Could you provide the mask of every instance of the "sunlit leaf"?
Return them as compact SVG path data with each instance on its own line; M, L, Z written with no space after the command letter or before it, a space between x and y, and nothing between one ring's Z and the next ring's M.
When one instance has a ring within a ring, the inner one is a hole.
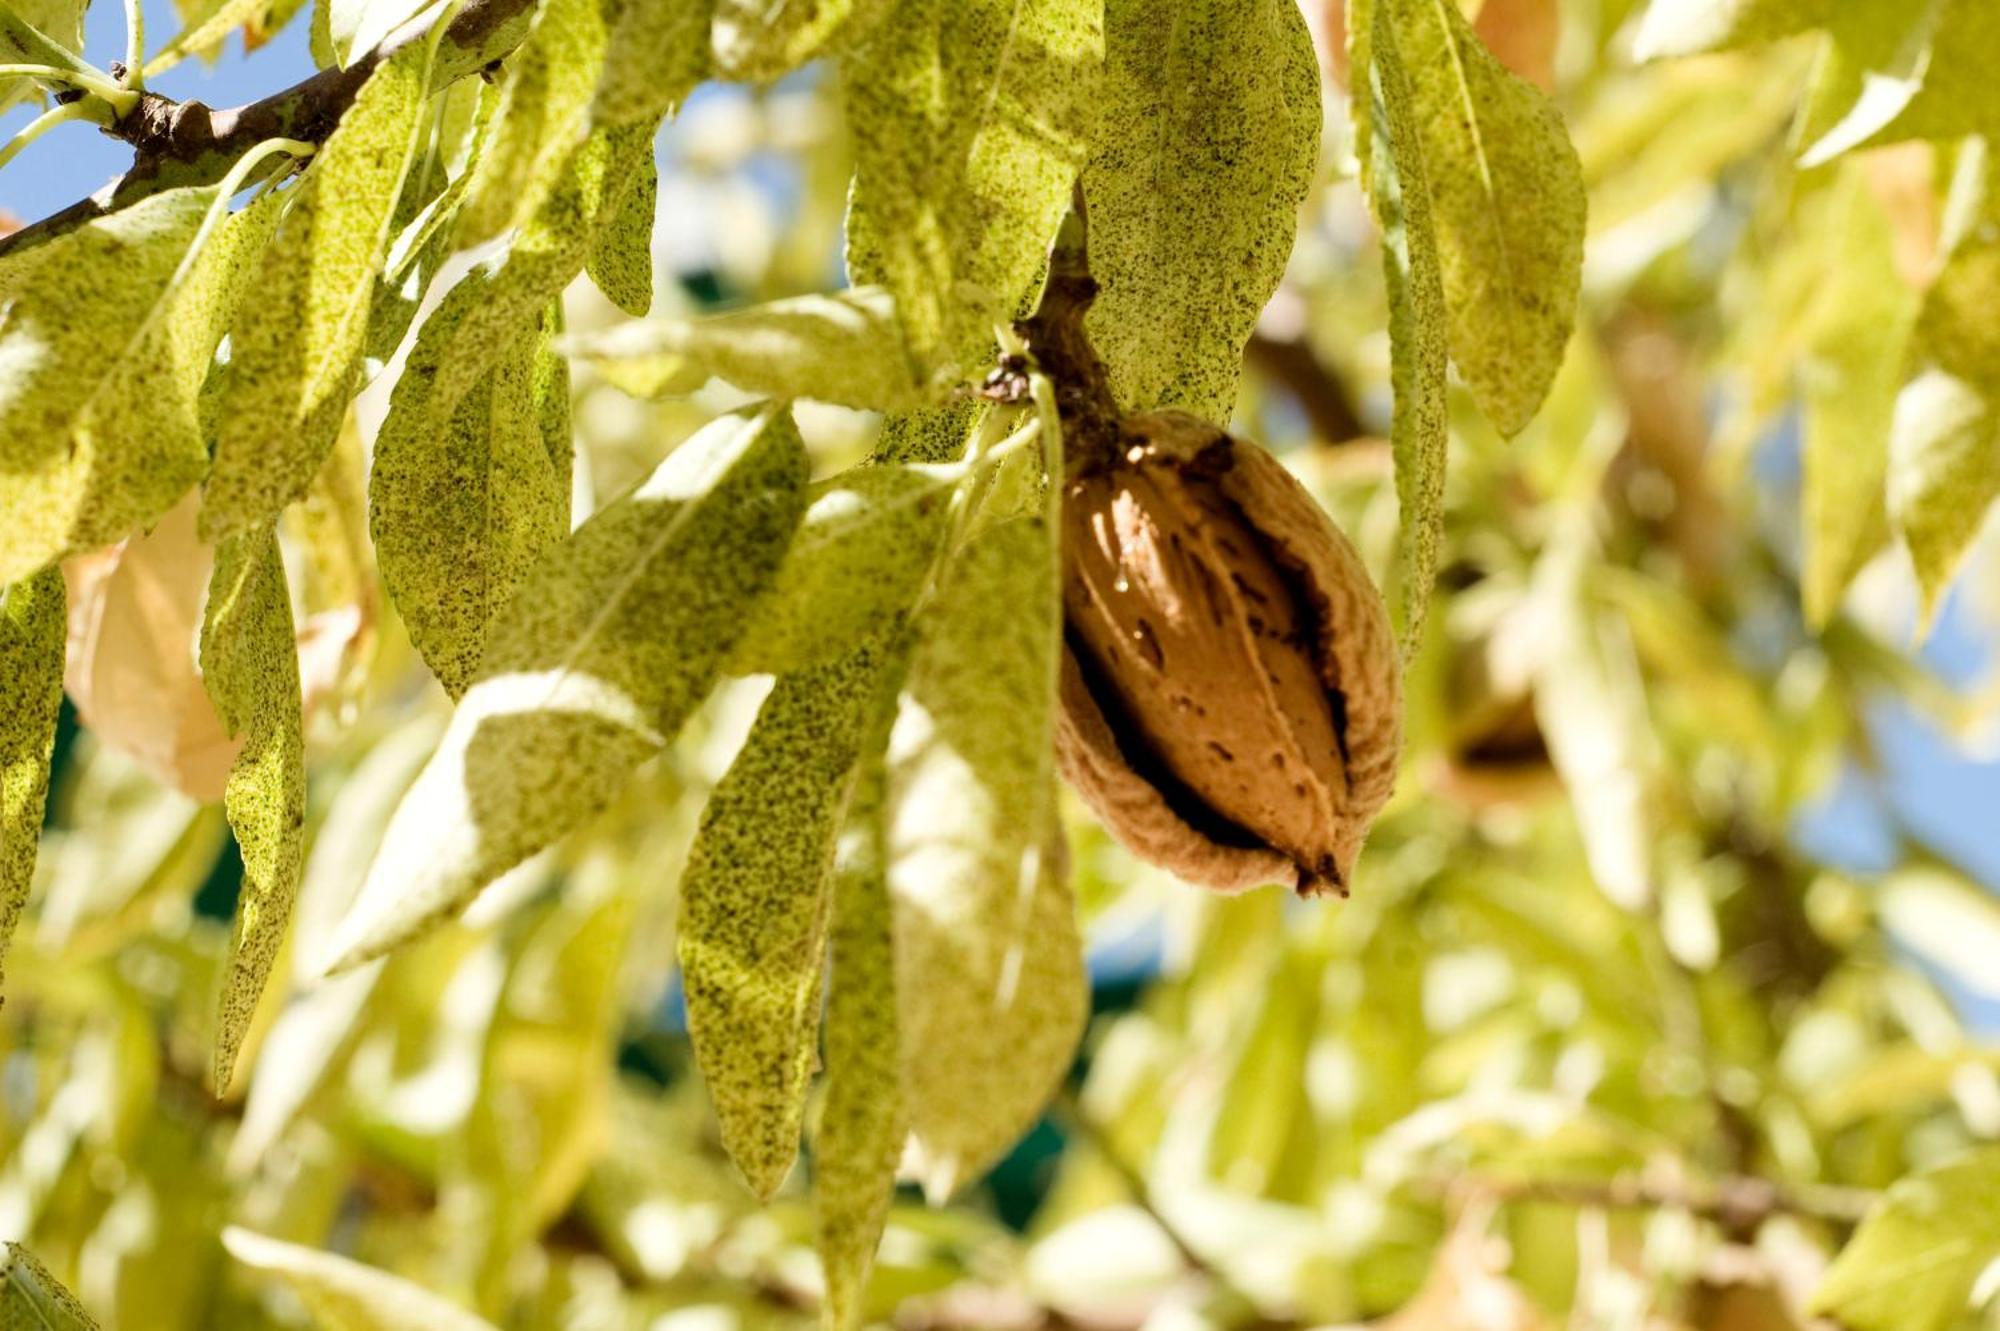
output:
M804 6L787 0L717 0L712 23L712 47L717 75L725 78L768 83L812 59L858 40L892 8L896 0L825 0Z
M1920 93L1933 53L1941 15L1954 0L1912 0L1908 3L1862 0L1834 6L1828 16L1828 37L1804 99L1795 131L1802 166L1818 166L1874 138L1903 113Z
M721 417L682 445L637 489L602 510L544 556L489 631L481 668L436 754L392 820L377 859L331 950L339 968L358 964L435 924L508 869L570 831L610 800L638 763L659 749L711 687L752 605L768 584L803 510L807 458L787 414L768 410Z
M1854 1331L1938 1331L1961 1324L1977 1278L2000 1253L2000 1151L1988 1146L1900 1181L1856 1232L1813 1295L1812 1310Z
M826 1092L813 1142L817 1245L826 1275L827 1324L836 1331L860 1325L863 1294L888 1213L901 1149L907 1132L900 1081L893 914L886 879L886 775L882 762L887 733L875 733L865 741L855 790L836 853L825 1038Z
M55 1279L30 1251L11 1240L0 1251L0 1331L97 1331L97 1325L76 1298Z
M407 1331L418 1326L430 1331L494 1331L490 1324L470 1312L400 1277L337 1255L274 1239L233 1225L222 1232L224 1246L237 1263L282 1279L325 1331Z
M1081 951L1052 818L1052 735L1058 629L1052 537L1040 518L1021 518L994 527L960 553L918 625L919 643L890 744L889 882L895 905L896 988L912 1149L905 1165L936 1200L983 1173L1031 1125L1070 1063L1086 1006Z
M229 772L223 803L243 858L243 880L218 1018L212 1082L219 1094L230 1088L238 1055L287 932L298 889L303 858L305 791L301 688L288 586L275 534L269 527L232 535L220 546L203 620L200 651L205 685L230 734L245 741Z
M1634 45L1634 58L1647 60L1750 45L1787 36L1822 24L1833 11L1837 0L1652 0L1644 15Z
M81 53L84 43L84 18L89 0L7 0L1 7L15 21L30 26L42 37L70 53ZM15 38L9 31L9 25L0 22L0 62L43 63L41 52ZM37 84L31 78L12 75L0 76L0 108L4 108L24 98L33 96Z
M1990 402L1964 382L1940 371L1931 371L1910 382L1898 396L1889 445L1887 500L1890 520L1910 555L1922 590L1926 619L1934 615L1944 591L1981 528L1994 498L2000 495L2000 423Z
M417 151L430 78L432 46L412 41L375 69L296 187L257 275L255 299L247 301L232 326L230 371L220 406L214 465L205 488L200 528L208 538L265 521L304 493L336 438L362 368L371 300L388 254L394 205Z
M592 122L601 125L656 124L661 117L680 103L711 70L710 29L711 0L682 0L671 4L624 4L614 23L604 65L590 111Z
M1103 286L1086 324L1107 364L1118 403L1132 411L1172 405L1226 424L1234 407L1243 347L1284 270L1317 157L1321 111L1318 74L1309 35L1293 0L1113 0L1106 10L1107 72L1101 134L1085 176L1091 272Z
M0 699L0 962L4 962L6 950L31 887L50 774L50 759L61 702L65 636L65 595L61 572L51 569L0 589L0 676L9 682Z
M739 755L709 800L683 876L679 953L695 1052L715 1104L725 1145L757 1195L768 1198L784 1180L796 1155L807 1087L816 1059L834 851L884 653L879 648L862 650L837 663L778 679Z
M615 214L597 236L586 261L586 273L610 301L626 314L643 317L651 307L654 286L652 243L658 196L658 170L651 157L641 159L638 175Z
M30 250L5 269L6 307L0 314L0 504L9 518L0 528L0 583L21 576L65 554L106 544L165 513L203 474L209 457L197 413L197 396L236 300L276 217L275 200L269 198L217 223L198 253L189 250L219 202L216 187L165 191Z
M551 333L537 322L529 324L458 403L438 434L427 429L434 421L421 407L439 373L439 356L468 311L484 300L492 278L476 270L448 295L444 304L427 320L406 363L377 443L369 482L370 524L385 586L424 661L454 698L465 692L478 668L488 629L542 552L568 533L569 474L554 466L538 417L536 376Z
M920 378L943 368L965 371L986 359L995 325L1016 316L1034 286L1085 159L1104 47L1101 14L1085 0L902 0L844 60L844 81L856 166L847 222L848 268L852 282L887 287L899 311L910 360Z
M1580 168L1559 112L1541 92L1500 65L1473 34L1456 5L1435 0L1373 0L1383 28L1392 33L1409 96L1412 144L1391 141L1401 170L1412 155L1420 155L1438 247L1450 353L1481 411L1505 435L1514 435L1533 417L1559 368L1573 323L1580 281L1586 200Z
M1373 7L1373 75L1379 94L1370 100L1371 170L1369 195L1382 229L1383 264L1388 293L1393 407L1391 438L1401 519L1400 553L1402 638L1406 654L1419 641L1442 550L1446 467L1448 450L1446 313L1424 156L1417 143L1416 110L1398 36L1388 20L1386 3Z
M569 352L590 362L612 383L639 398L690 394L712 377L722 378L750 392L812 399L861 408L895 410L918 405L924 388L901 354L901 338L892 297L881 288L865 287L830 294L796 297L702 318L657 319L624 325L570 341Z
M936 557L956 467L871 464L813 483L804 519L771 588L732 654L732 670L775 672L828 664L852 651L912 604Z
M1910 334L1919 309L1918 297L1895 270L1891 224L1857 168L1849 165L1824 201L1817 236L1822 276L1806 361L1800 370L1804 403L1804 565L1801 591L1808 621L1823 626L1833 614L1850 580L1880 546L1887 533L1883 493L1896 400Z
M334 53L342 67L351 65L357 57L371 50L399 25L428 6L431 0L326 0L327 35Z

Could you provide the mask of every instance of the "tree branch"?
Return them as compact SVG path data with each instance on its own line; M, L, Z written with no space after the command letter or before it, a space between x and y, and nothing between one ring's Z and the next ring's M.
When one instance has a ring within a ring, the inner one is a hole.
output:
M437 5L407 22L347 67L325 69L278 93L233 109L215 110L194 99L182 103L156 93L142 93L137 106L102 131L133 146L135 164L91 196L0 239L0 257L66 233L146 197L173 188L217 183L254 146L271 138L288 138L317 143L329 136L377 64L412 41L425 39L449 6ZM457 9L441 37L432 82L434 91L483 69L510 53L525 38L535 0L467 0Z
M1337 446L1365 437L1370 433L1362 423L1345 386L1304 340L1282 340L1254 332L1245 350L1248 363L1293 394L1321 446Z

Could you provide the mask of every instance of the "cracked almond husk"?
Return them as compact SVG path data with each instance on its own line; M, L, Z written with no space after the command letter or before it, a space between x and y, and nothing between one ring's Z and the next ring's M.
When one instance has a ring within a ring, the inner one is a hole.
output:
M1279 882L1304 895L1344 894L1371 821L1391 793L1401 743L1398 657L1383 601L1353 548L1306 489L1270 454L1186 413L1160 411L1126 418L1117 425L1118 443L1069 476L1064 497L1065 638L1057 753L1065 776L1114 835L1133 853L1191 882L1228 893Z

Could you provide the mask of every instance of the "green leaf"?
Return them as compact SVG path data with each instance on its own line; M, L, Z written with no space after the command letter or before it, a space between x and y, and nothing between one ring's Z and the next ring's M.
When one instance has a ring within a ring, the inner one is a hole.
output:
M769 1198L782 1183L796 1155L808 1084L815 1064L833 857L884 652L866 648L832 665L779 677L736 761L708 800L683 878L678 942L690 1034L720 1122L723 1143L758 1197Z
M1834 7L1827 24L1828 38L1801 105L1795 133L1802 167L1818 166L1877 137L1918 97L1932 59L1940 18L1950 0L1853 0Z
M801 529L788 550L771 589L732 655L731 669L738 673L776 672L829 664L853 651L912 605L934 561L943 535L950 491L963 472L951 466L868 464L814 483Z
M0 963L4 963L6 950L30 890L44 814L52 750L63 694L66 628L66 589L59 569L50 568L0 590L0 676L8 685L0 694Z
M287 1285L324 1331L407 1331L420 1327L428 1331L495 1331L485 1320L407 1280L346 1258L272 1238L232 1225L223 1231L223 1244L233 1258L248 1268L277 1276Z
M0 1331L97 1331L97 1325L73 1295L59 1283L25 1247L8 1241L0 1251Z
M1966 383L1940 371L1931 371L1908 383L1897 399L1889 447L1887 498L1890 521L1911 556L1923 597L1923 618L1927 624L1935 615L1943 594L1983 524L1994 498L2000 495L2000 424L1989 401Z
M1925 294L1918 330L1923 350L1947 372L1963 380L1988 397L2000 399L2000 324L1991 315L2000 304L2000 208L1995 209L1996 215L1984 224L1997 230L1981 238L1977 234L1953 251Z
M223 806L243 859L243 880L218 1018L212 1081L218 1095L227 1091L234 1077L238 1054L286 935L300 881L304 839L305 787L301 685L289 590L274 530L269 527L233 534L219 546L201 631L200 652L204 684L229 734L246 738L228 777Z
M898 1162L907 1133L901 1087L892 908L887 885L886 773L883 760L892 708L877 707L880 716L864 746L855 789L836 853L825 1036L826 1088L814 1140L814 1196L817 1246L826 1278L825 1322L834 1331L850 1331L861 1324L863 1294L892 1200Z
M1984 1268L2000 1255L2000 1148L1985 1147L1896 1183L1843 1249L1812 1298L1811 1311L1831 1317L1851 1331L1939 1331L1962 1324L1975 1282Z
M1822 25L1835 10L1835 0L1652 0L1643 18L1634 45L1634 57L1641 61L1749 46L1794 34Z
M215 52L229 36L251 20L260 16L269 8L270 0L222 0L185 26L145 64L145 74L149 79L173 67L189 54L209 55Z
M423 328L405 366L377 441L369 485L370 525L385 585L426 664L455 699L464 693L477 672L488 629L541 553L568 533L569 476L566 456L559 472L544 435L536 389L550 330L531 322L457 405L440 433L432 433L430 414L410 404L427 397L438 374L441 351L468 311L483 301L493 279L477 270L455 287Z
M64 68L73 65L84 44L83 24L88 0L7 0L0 4L0 63L53 63L43 43L50 44L73 57L61 63ZM0 77L0 110L37 93L37 83L33 78L9 75ZM21 31L24 25L33 33Z
M207 539L265 521L303 495L334 442L363 368L371 302L389 250L395 205L420 141L431 70L431 43L419 41L405 45L371 74L333 134L315 154L265 255L255 291L231 327L231 369L219 409L220 427L201 514L201 530Z
M623 312L636 317L644 316L651 307L653 292L652 242L658 195L658 170L650 155L642 160L638 174L622 203L592 243L585 270L604 295Z
M1372 71L1379 93L1371 101L1370 199L1381 227L1385 280L1388 296L1393 402L1391 440L1401 521L1400 547L1402 644L1406 658L1419 644L1443 546L1445 486L1448 452L1446 309L1423 154L1417 148L1416 111L1398 37L1383 7L1375 7L1370 20L1374 27Z
M815 58L836 51L863 36L893 8L894 0L821 0L814 4L800 4L787 0L716 0L712 26L712 50L717 75L733 80L769 83Z
M551 0L537 10L530 36L506 62L506 77L486 149L476 167L456 224L455 243L461 250L481 244L534 216L558 185L582 130L605 55L607 34L600 0Z
M1033 1123L1072 1060L1086 1008L1081 946L1060 860L1052 797L1052 731L1059 630L1054 541L1041 518L1022 518L996 525L961 551L918 623L919 643L891 740L890 886L895 902L896 985L914 1174L937 1201L983 1172Z
M967 369L988 359L996 325L1023 313L1086 158L1104 49L1100 7L1085 0L903 0L844 61L848 119L854 139L855 171L847 218L848 270L854 284L886 286L896 302L915 376Z
M712 0L677 0L673 3L627 3L619 10L590 112L593 123L603 126L639 124L656 125L665 114L678 105L711 70L709 28Z
M803 510L808 459L788 414L770 408L720 417L679 447L640 487L599 512L543 557L488 633L484 662L432 760L392 820L380 852L332 947L335 970L351 967L400 944L467 903L485 884L582 823L615 796L637 764L658 751L712 686L752 606L768 585Z
M6 304L0 315L0 511L0 582L15 580L68 553L104 545L159 517L200 478L209 461L196 404L221 334L277 213L269 198L217 223L197 250L192 248L220 205L217 187L165 191L35 247L5 268Z
M1501 66L1479 41L1451 0L1375 0L1380 22L1392 33L1409 95L1414 143L1394 143L1399 169L1407 171L1409 157L1420 154L1437 240L1451 355L1481 411L1506 436L1519 432L1537 411L1559 367L1572 329L1580 283L1586 203L1581 168L1558 111L1539 91Z
M1318 72L1308 31L1294 0L1113 0L1106 8L1107 58L1102 133L1085 175L1091 270L1102 287L1086 325L1109 370L1115 398L1129 411L1172 405L1226 424L1234 407L1243 347L1284 271L1317 158L1322 113Z
M1850 163L1819 205L1817 225L1807 233L1820 248L1821 281L1801 377L1804 406L1804 558L1802 590L1806 619L1816 627L1827 624L1852 578L1881 545L1887 534L1883 494L1897 390L1903 379L1906 351L1919 307L1917 294L1900 278L1894 263L1893 224L1870 191L1860 168Z
M927 395L901 354L901 337L892 296L880 287L864 287L829 294L794 297L700 319L659 319L625 325L570 342L568 351L589 361L614 385L635 396L648 398L692 393L713 376L724 379L749 392L818 400L859 408L892 411L915 406Z

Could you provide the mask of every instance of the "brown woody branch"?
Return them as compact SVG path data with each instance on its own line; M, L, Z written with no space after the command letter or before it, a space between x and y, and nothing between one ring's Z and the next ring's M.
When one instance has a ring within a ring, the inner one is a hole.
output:
M1246 358L1253 367L1289 392L1300 406L1317 441L1324 446L1337 446L1365 437L1370 433L1362 422L1344 384L1303 339L1279 339L1256 332L1246 346Z
M137 106L102 130L135 148L134 165L92 195L0 240L0 257L60 235L165 189L217 183L255 145L276 137L319 143L329 136L377 64L410 42L427 39L441 16L452 14L440 39L433 74L434 90L479 71L510 53L526 35L535 0L467 0L454 11L442 4L409 21L347 67L325 69L280 92L239 107L215 110L194 99L183 102L152 92L142 93Z

